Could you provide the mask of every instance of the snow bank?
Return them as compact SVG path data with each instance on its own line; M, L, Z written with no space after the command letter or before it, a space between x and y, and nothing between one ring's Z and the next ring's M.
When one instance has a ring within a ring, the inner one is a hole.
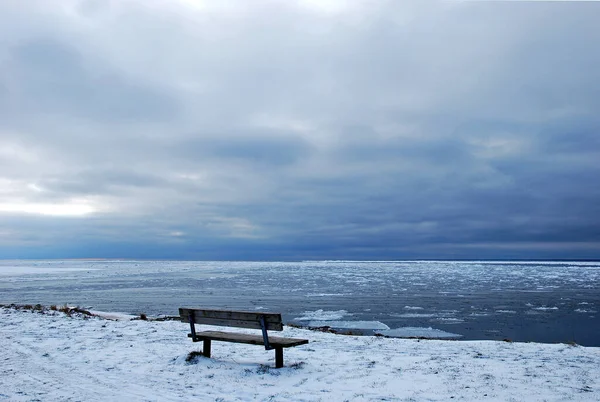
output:
M310 344L285 350L285 368L274 370L274 353L258 346L213 342L213 358L202 358L186 361L189 351L201 350L201 345L189 342L187 325L176 321L112 321L80 315L69 317L57 312L44 314L0 308L0 400L19 401L57 401L70 400L131 401L232 400L308 401L423 400L480 400L579 401L600 400L600 386L598 372L600 365L600 348L571 346L563 344L512 343L488 341L425 341L376 337L345 336L286 327L282 335L310 339Z
M105 312L93 310L88 310L90 313L101 318L103 318L109 320L126 321L131 320L137 318L139 318L139 316L129 314L125 313L113 312Z

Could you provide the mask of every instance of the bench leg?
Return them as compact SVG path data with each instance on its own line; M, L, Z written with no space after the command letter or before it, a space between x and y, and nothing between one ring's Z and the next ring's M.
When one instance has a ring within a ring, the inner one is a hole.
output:
M207 339L204 339L203 342L203 356L209 358L210 358L211 354L211 340Z
M275 352L276 368L282 368L283 366L283 348L281 347L275 347Z

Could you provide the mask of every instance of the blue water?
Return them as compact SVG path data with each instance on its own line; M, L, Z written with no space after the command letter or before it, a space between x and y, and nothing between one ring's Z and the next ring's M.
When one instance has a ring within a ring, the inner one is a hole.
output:
M574 342L584 345L600 347L600 263L586 262L434 262L430 261L378 262L328 261L310 262L175 262L153 261L0 261L0 303L59 305L66 303L99 310L155 315L176 315L179 306L194 306L282 312L285 321L308 325L317 324L350 325L357 323L368 332L371 327L382 326L392 328L415 327L430 328L460 335L462 339L510 339L514 341L555 342Z

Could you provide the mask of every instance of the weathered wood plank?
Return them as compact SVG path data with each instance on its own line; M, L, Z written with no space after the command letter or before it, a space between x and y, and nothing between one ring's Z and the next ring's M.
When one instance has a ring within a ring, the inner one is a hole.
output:
M257 320L261 317L264 317L269 322L277 322L281 321L281 314L279 313L248 311L238 311L214 309L188 308L180 308L180 315L182 311L194 311L195 315L209 318L226 319L249 320Z
M196 339L201 340L207 339L208 340L223 341L228 342L249 344L260 345L264 345L262 335L245 334L237 333L231 333L219 331L203 331L196 333ZM276 348L292 347L308 343L309 341L305 339L277 337L269 337L269 343ZM192 337L192 334L188 334L188 337Z
M248 312L221 310L212 310L185 308L180 308L179 311L182 322L189 322L191 314L196 324L201 324L223 326L230 326L255 329L261 329L260 318L263 317L266 325L267 330L282 331L283 329L281 314L275 313L268 313Z
M251 321L229 320L198 317L194 319L195 324L200 324L218 326L235 327L242 328L257 329L261 329L260 321ZM283 331L283 324L266 323L267 330L272 331Z

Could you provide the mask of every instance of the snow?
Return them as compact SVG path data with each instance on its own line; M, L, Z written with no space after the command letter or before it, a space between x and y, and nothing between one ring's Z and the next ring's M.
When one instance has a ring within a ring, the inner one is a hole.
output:
M88 310L90 313L98 317L103 318L108 320L123 321L131 320L132 319L140 317L138 316L125 313L113 312L104 312L92 310Z
M211 359L200 357L186 363L189 352L201 349L201 345L190 342L187 337L188 326L177 321L108 320L97 317L87 318L76 314L70 317L58 312L43 313L1 308L0 313L0 400L19 401L109 400L114 401L172 401L189 400L210 401L261 400L280 401L451 400L600 401L600 348L573 346L561 344L515 343L488 341L457 341L401 339L364 336L349 336L310 331L286 326L281 335L309 339L309 344L285 350L285 368L274 369L274 353L257 346L214 342Z

